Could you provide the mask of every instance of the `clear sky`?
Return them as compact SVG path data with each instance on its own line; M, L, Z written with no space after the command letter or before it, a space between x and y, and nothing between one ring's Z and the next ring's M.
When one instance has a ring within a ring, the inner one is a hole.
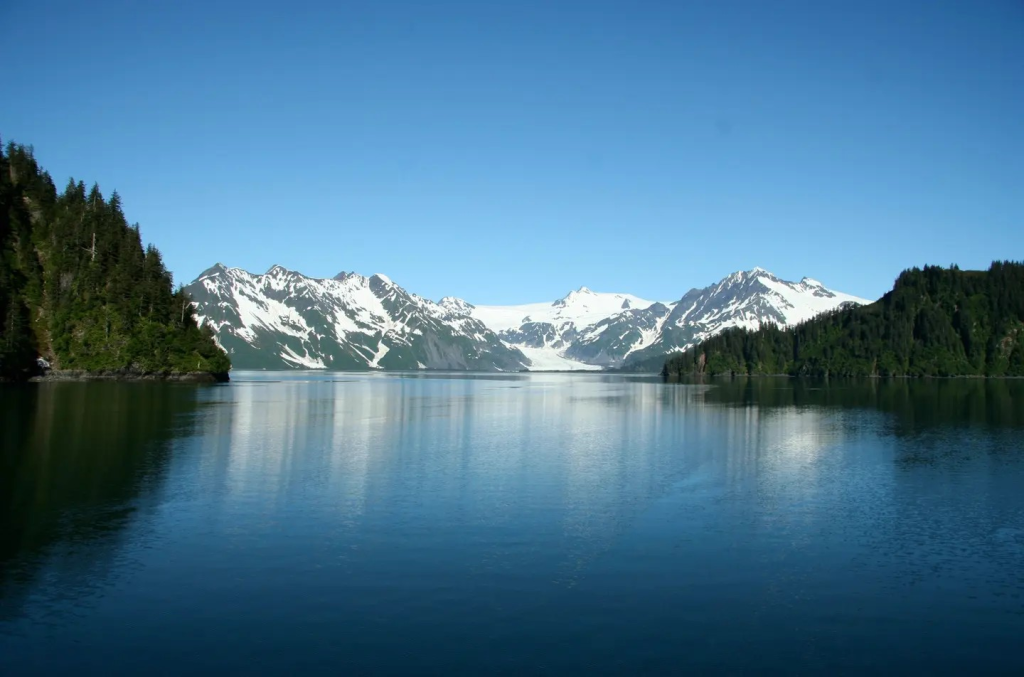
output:
M479 304L552 300L581 285L669 301L738 269L762 266L789 280L807 275L845 292L875 298L907 267L929 263L985 268L993 258L1024 259L1024 3L1019 0L804 2L487 1L183 2L0 0L0 56L4 65L0 121L2 139L28 143L61 188L70 175L121 193L126 214L162 252L177 281L187 282L216 261L261 273L275 263L315 276L381 272L424 297L455 295Z

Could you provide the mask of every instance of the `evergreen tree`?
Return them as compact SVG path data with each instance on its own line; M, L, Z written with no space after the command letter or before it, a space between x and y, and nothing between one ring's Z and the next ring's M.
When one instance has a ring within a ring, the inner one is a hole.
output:
M87 192L84 183L71 180L59 195L49 176L38 167L30 148L12 144L0 150L0 378L22 378L33 371L37 354L47 358L56 368L94 370L126 370L151 373L192 372L226 373L231 366L226 355L215 343L210 332L199 330L188 297L181 289L173 291L171 277L154 246L143 248L138 225L129 226L123 213L121 197L115 192L106 200L96 184Z
M675 379L691 374L782 374L820 376L953 376L961 375L1024 376L1024 263L994 262L988 271L962 271L956 266L946 269L934 265L902 272L892 290L876 303L867 306L839 309L787 330L769 325L754 331L735 329L726 331L669 360L662 371L666 378Z

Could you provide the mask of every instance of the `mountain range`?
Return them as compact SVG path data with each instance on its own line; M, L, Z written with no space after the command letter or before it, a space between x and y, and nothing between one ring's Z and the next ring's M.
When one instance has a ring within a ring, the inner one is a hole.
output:
M650 301L625 293L601 293L582 287L553 302L505 306L474 305L454 296L435 302L404 289L385 275L364 276L345 271L330 279L312 278L276 265L262 275L216 264L184 288L192 297L198 322L213 329L217 341L229 354L235 369L440 369L500 371L602 369L660 370L665 358L733 326L754 329L769 323L788 327L847 304L863 305L869 301L832 290L810 277L790 283L761 268L737 272L701 289L691 289L676 302Z

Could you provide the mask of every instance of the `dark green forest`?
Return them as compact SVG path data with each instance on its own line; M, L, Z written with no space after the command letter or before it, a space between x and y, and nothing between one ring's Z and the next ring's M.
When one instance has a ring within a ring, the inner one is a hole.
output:
M935 266L905 270L897 279L892 290L872 305L839 309L786 330L769 324L757 330L730 329L692 348L667 360L661 373L671 381L701 374L828 376L1024 376L1024 264L1017 262L994 262L987 271L971 271Z
M88 190L83 182L71 180L60 194L48 174L38 166L30 148L10 143L0 150L0 379L22 379L37 371L37 355L47 359L55 369L155 374L202 372L224 375L230 368L229 358L214 342L211 331L198 328L188 296L180 287L176 290L155 246L143 246L138 225L128 225L116 191L106 199L95 184Z

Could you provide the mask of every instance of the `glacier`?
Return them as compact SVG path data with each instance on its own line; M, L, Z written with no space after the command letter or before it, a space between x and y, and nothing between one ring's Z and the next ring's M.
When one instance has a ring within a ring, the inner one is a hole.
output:
M827 288L819 281L806 277L797 282L784 281L763 268L735 272L706 287L691 289L677 301L651 301L626 293L597 292L583 286L554 301L513 305L477 305L450 295L435 302L408 291L382 273L368 277L344 271L333 278L312 278L275 264L263 275L216 264L187 286L200 324L211 327L219 344L231 355L235 368L372 369L443 369L499 371L629 369L656 370L665 356L688 348L729 327L755 329L768 322L787 327L848 304L864 304L870 301Z

